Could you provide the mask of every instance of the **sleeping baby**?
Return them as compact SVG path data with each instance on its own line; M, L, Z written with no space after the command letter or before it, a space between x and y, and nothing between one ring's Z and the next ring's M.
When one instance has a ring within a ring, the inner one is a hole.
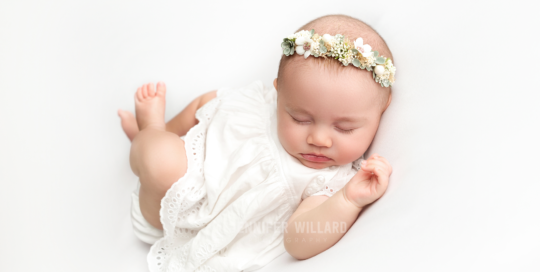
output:
M365 160L363 156L373 140L382 115L391 102L395 71L390 50L380 35L368 25L357 19L342 15L330 15L313 20L282 40L281 47L283 52L277 76L272 85L266 86L258 81L241 88L223 88L199 96L168 123L164 123L166 88L164 83L142 85L135 93L135 115L119 109L123 129L131 141L130 166L140 182L132 197L132 216L135 233L142 240L152 244L148 259L150 271L254 271L286 251L296 259L306 259L321 253L338 242L353 224L362 209L382 196L387 187L392 168L385 158L375 153Z

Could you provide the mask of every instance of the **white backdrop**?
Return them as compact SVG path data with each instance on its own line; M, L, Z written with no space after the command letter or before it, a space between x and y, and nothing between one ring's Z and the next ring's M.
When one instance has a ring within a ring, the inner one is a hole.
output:
M322 15L340 13L360 18L370 24L384 37L394 54L397 76L392 104L385 115L371 150L388 158L394 168L387 194L364 212L346 236L331 249L309 260L297 261L285 253L262 271L324 271L333 268L343 271L540 271L540 180L538 171L540 146L538 69L539 65L538 5L531 1L452 1L445 4L435 1L196 1L12 1L0 0L0 271L147 271L146 256L149 246L137 240L133 234L129 217L130 197L136 181L128 165L129 142L122 132L116 112L118 108L134 110L133 95L137 87L146 82L165 81L168 87L167 119L171 118L199 94L221 87L240 87L258 79L270 85L277 72L282 38L310 20Z

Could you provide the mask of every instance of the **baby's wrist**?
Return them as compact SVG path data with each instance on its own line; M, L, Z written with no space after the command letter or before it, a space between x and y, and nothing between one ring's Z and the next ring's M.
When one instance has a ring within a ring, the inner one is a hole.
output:
M360 205L351 200L347 197L346 188L346 186L345 186L335 194L339 194L344 206L350 209L355 211L360 212L365 205Z

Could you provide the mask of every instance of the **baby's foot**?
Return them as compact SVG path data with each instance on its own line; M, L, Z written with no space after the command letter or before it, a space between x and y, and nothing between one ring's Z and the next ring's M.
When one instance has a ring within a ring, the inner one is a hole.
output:
M165 100L166 88L164 83L160 82L157 85L157 91L154 90L154 85L150 83L144 85L138 89L135 95L135 99L136 119L139 129L143 130L149 127L161 130L165 130L165 124L164 120L165 110Z
M139 131L139 129L135 117L131 112L119 109L118 112L119 117L120 115L121 121L121 125L125 133L131 142L135 136Z

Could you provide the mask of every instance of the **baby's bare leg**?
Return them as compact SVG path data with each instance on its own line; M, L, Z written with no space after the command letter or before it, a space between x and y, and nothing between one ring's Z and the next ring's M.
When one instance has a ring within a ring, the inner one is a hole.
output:
M185 173L187 169L187 159L183 140L174 133L166 131L164 119L165 107L165 85L159 82L157 86L157 91L154 91L154 85L149 83L138 89L135 96L136 114L138 126L141 130L135 136L132 143L130 157L130 164L133 171L140 179L141 184L139 194L140 209L145 219L152 225L157 228L162 229L159 215L161 200L172 184L182 177Z

